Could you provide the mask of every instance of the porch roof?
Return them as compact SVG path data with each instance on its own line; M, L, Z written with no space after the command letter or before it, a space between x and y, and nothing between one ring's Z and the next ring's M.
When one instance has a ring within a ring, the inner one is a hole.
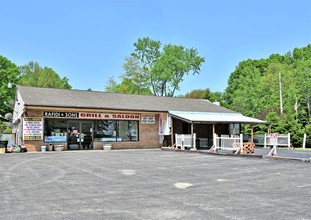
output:
M217 123L231 123L252 124L269 124L268 122L254 118L248 117L243 115L239 113L226 113L204 112L197 112L177 111L168 111L171 116L187 122L190 123L204 123L208 124Z

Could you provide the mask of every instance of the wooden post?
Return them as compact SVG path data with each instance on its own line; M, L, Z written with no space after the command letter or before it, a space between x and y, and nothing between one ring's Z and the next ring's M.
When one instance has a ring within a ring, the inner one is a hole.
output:
M215 132L215 124L213 124L212 131L213 135Z

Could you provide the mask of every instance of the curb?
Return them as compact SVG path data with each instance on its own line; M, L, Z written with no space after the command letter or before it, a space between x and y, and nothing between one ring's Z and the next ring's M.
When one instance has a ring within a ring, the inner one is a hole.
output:
M277 156L265 156L264 158L272 159L276 160L280 160L295 161L299 161L309 163L311 162L311 159L301 158L284 157Z
M168 151L178 152L193 153L209 154L212 155L227 156L240 157L257 158L263 158L263 155L259 155L237 154L231 154L219 153L215 153L203 151L197 150L183 150L177 149L165 148L161 148L161 150Z
M198 151L192 150L185 150L166 148L161 148L161 150L168 151L178 152L193 153L198 153L214 155L223 156L243 157L249 158L253 158L270 159L278 160L293 161L298 161L307 163L311 163L311 157L310 159L302 158L284 157L276 156L255 155L247 154L233 154L219 153L215 153L203 151L197 150Z

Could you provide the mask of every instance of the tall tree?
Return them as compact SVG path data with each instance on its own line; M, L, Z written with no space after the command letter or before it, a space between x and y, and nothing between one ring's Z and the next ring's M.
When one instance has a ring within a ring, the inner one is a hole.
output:
M193 90L190 92L185 94L184 96L185 98L200 99L204 99L206 96L206 91L202 89L195 89L197 90Z
M110 92L122 93L137 94L151 95L152 93L149 88L149 84L148 80L144 76L145 74L142 67L141 68L140 62L139 60L132 56L130 57L126 57L126 61L124 65L123 66L125 73L119 76L120 80L121 78L121 83L119 84L115 81L113 77L110 77L107 82L105 86L105 91Z
M0 55L0 114L3 116L7 113L12 111L12 106L10 105L10 101L14 99L15 94L15 90L13 89L8 88L8 82L17 84L20 73L20 72L17 66L5 57L4 57Z
M267 59L242 61L236 68L234 72L230 75L224 97L230 108L240 112L248 116L256 117L267 121L271 123L272 132L283 133L291 133L292 141L293 145L301 145L303 134L305 131L308 137L311 137L310 129L311 113L310 115L311 95L311 44L306 47L294 49L293 53L289 52L285 55L273 54ZM297 101L298 108L294 108ZM311 144L311 138L309 138L308 143Z
M189 49L182 46L173 45L169 44L164 46L161 51L161 42L153 40L147 37L148 38L139 38L137 43L134 44L135 50L131 55L140 61L141 68L144 74L140 75L149 83L149 87L153 94L159 96L174 96L175 91L180 89L179 85L183 80L184 76L190 73L197 74L199 73L201 65L204 61L204 58L198 56L198 50L191 48Z
M185 98L202 99L206 99L212 102L217 101L223 106L224 105L223 98L223 93L219 92L212 92L209 88L205 89L206 90L200 89L194 90L184 95Z
M152 87L155 95L166 96L174 96L175 91L180 89L179 85L183 80L184 76L192 72L194 74L199 74L201 64L204 62L204 58L198 56L197 50L192 48L188 49L183 46L169 45L165 45L162 53L160 58L156 62L154 67L151 71L152 78L154 78Z
M46 67L42 68L37 62L32 62L32 61L25 65L21 67L20 66L21 74L20 80L19 82L21 85L37 87L56 88L72 89L71 88L71 86L68 81L70 81L65 77L61 78L53 69Z

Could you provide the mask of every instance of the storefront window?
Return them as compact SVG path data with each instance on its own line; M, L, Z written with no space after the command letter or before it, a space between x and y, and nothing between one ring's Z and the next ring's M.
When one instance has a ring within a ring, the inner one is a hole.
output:
M44 128L45 126L44 133L44 141L47 142L66 142L67 140L67 124L66 120L56 119L45 119L44 122Z
M130 141L138 141L138 122L136 121L129 121L129 135Z
M138 121L122 121L110 120L106 120L104 121L96 121L94 137L96 142L97 141L104 141L111 142L118 141L116 142L129 141L138 141Z

